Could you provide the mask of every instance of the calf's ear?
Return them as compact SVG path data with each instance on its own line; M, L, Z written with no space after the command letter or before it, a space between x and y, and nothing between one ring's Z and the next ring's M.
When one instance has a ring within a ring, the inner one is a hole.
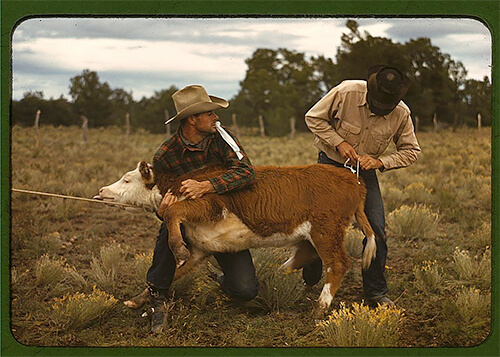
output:
M146 184L153 184L154 182L153 173L150 165L145 161L141 161L138 165L139 173L140 171L141 176Z

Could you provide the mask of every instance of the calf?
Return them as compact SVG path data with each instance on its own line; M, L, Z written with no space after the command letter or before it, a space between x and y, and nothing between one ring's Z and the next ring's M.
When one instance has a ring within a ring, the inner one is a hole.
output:
M256 178L253 184L245 188L220 195L212 193L196 199L184 199L179 191L181 181L189 178L202 181L220 174L225 170L218 168L208 168L180 177L154 173L150 165L142 160L135 170L128 172L116 183L100 189L98 199L131 204L154 212L158 208L164 194L169 190L180 199L169 207L163 217L169 232L169 245L176 259L177 265L174 280L179 279L204 258L216 252L234 252L252 248L293 246L293 254L282 266L287 269L299 269L320 257L326 273L326 282L318 300L321 311L328 308L350 264L343 242L346 228L354 216L367 238L367 243L363 253L362 264L363 269L368 268L375 257L376 249L374 233L364 212L365 188L352 173L344 169L322 164L286 167L255 167ZM147 291L125 303L128 307L136 308L143 304ZM189 251L181 234L181 223L185 228L185 239L189 241Z

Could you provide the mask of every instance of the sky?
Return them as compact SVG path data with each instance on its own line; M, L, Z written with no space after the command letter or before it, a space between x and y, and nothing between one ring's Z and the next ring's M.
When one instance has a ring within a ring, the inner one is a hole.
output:
M64 97L71 100L69 93L70 78L82 74L84 68L97 72L101 82L107 82L112 89L121 88L132 93L135 100L152 96L155 92L175 86L179 88L192 84L202 84L210 94L230 99L237 94L247 69L245 61L259 48L277 49L282 48L305 53L307 57L321 55L334 59L343 33L349 32L345 25L348 18L305 17L283 18L88 18L32 18L21 23L15 28L12 37L13 83L13 100L20 100L27 91L42 91L46 99ZM442 53L448 53L453 60L462 62L468 71L468 78L482 80L485 75L491 78L491 35L486 26L478 20L461 18L349 18L358 21L360 31L388 38L400 43L421 37L429 37L433 45L439 47Z

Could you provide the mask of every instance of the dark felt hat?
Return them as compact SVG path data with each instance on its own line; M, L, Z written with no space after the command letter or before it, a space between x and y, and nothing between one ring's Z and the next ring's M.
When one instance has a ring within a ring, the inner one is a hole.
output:
M367 77L368 89L368 100L370 104L379 109L386 111L392 111L403 97L406 93L410 85L410 80L396 68L384 65L374 65L369 68Z

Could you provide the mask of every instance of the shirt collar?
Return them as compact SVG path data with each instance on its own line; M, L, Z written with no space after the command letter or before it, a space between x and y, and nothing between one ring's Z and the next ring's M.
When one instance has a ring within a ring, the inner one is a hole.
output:
M197 151L203 151L207 148L210 141L214 136L213 134L212 134L208 136L199 143L195 144L196 143L192 143L182 135L182 131L180 126L177 133L178 133L179 141L182 146L184 150Z

